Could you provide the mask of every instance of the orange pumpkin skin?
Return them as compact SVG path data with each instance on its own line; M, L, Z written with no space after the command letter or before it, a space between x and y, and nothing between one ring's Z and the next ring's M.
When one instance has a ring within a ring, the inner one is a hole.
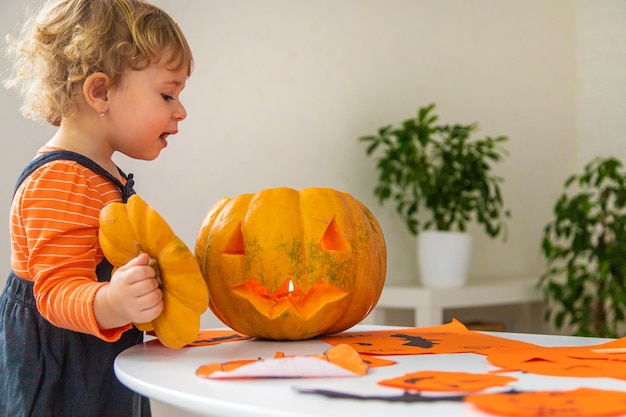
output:
M328 188L307 188L300 190L282 187L263 190L255 194L243 194L235 198L224 197L209 210L198 232L195 249L195 256L209 288L209 307L218 318L231 328L248 336L279 340L299 340L342 331L358 323L370 313L380 297L386 275L386 247L382 231L376 219L367 207L347 193ZM289 292L288 281L293 283L293 290Z
M160 315L149 323L135 323L136 327L143 331L154 331L163 345L173 349L178 349L193 342L198 334L201 320L200 316L205 312L208 304L208 294L203 277L192 253L182 240L176 236L167 222L149 205L139 195L135 194L129 198L127 203L113 202L104 207L99 214L99 242L105 256L115 268L120 268L143 251L156 261L156 268L159 272L163 297L163 309Z

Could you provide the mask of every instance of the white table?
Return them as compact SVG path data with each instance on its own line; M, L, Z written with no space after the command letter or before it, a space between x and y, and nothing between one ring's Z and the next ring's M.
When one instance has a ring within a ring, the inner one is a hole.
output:
M366 376L351 378L303 379L209 380L196 377L195 370L202 364L255 357L272 358L277 350L287 355L320 353L330 346L318 340L288 342L249 340L225 343L219 345L171 350L153 342L135 346L122 353L115 362L115 370L119 379L130 388L149 397L185 410L207 416L236 417L378 417L391 415L398 417L422 415L432 417L494 417L479 411L468 404L459 402L411 403L391 403L380 401L364 401L345 399L330 399L322 396L299 393L293 387L323 388L362 394L398 395L398 390L377 385L376 381L420 370L433 370L475 372L483 373L494 369L481 354L450 354L395 356L389 358L398 361L397 365L370 369ZM509 387L521 390L573 389L581 386L626 391L626 382L608 378L574 378L550 377L519 373L508 373L519 380ZM595 345L606 341L605 339L509 333L491 333L498 336L548 346L572 346ZM390 327L360 325L357 330L381 329Z
M536 288L538 277L506 280L470 282L466 286L458 288L442 289L428 288L417 286L385 286L370 320L376 323L387 324L384 310L388 308L395 308L410 309L414 311L414 326L419 327L426 327L439 325L444 323L444 313L445 309L531 303L543 301L541 291Z

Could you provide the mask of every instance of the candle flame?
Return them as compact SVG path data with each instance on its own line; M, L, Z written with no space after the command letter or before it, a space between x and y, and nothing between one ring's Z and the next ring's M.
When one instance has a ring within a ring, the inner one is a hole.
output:
M294 285L292 280L290 279L289 278L288 287L288 292L290 293L294 291Z

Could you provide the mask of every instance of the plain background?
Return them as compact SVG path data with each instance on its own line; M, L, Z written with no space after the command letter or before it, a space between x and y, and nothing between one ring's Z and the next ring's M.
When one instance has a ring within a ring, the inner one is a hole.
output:
M161 156L154 162L130 161L123 157L115 159L125 171L135 173L138 191L170 224L191 249L204 214L221 196L234 196L276 186L302 187L323 186L349 192L372 210L382 225L388 247L388 284L419 283L415 258L416 242L390 206L380 206L372 195L376 174L373 161L365 156L365 147L357 138L413 116L419 107L435 101L442 123L479 123L481 135L508 135L510 156L495 169L504 179L504 199L513 214L506 241L490 239L474 228L474 254L470 274L473 281L539 276L545 268L539 248L542 229L551 219L551 211L566 178L596 156L626 157L626 1L614 0L156 0L181 25L195 54L195 69L181 98L190 114ZM3 136L0 185L0 267L0 289L10 268L8 217L13 185L20 171L52 133L51 127L21 118L16 92L0 89L0 121ZM0 34L15 33L27 7L42 3L35 0L2 0L0 7ZM156 405L155 415L182 415L168 407ZM0 69L4 75L9 65L4 56L0 57ZM209 326L218 322L207 312L203 324Z

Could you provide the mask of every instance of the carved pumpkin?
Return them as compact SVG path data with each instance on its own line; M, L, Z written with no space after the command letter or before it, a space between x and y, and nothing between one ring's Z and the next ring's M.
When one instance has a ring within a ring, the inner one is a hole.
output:
M375 306L382 290L386 271L386 247L380 226L372 214L363 204L346 193L327 188L309 188L298 190L283 187L263 190L255 194L244 194L232 199L225 196L209 210L200 228L196 241L195 254L209 289L210 299L209 307L219 319L235 330L248 336L280 340L299 340L342 331L361 321Z
M204 279L190 249L175 235L170 227L159 214L136 194L128 199L127 203L110 203L101 210L99 220L100 224L99 241L104 254L115 268L120 267L144 251L151 257L151 264L156 270L163 294L164 307L162 313L150 323L136 324L139 329L146 331L154 330L161 343L170 348L179 348L194 341L198 333L200 325L200 315L206 311L208 304L208 293Z

